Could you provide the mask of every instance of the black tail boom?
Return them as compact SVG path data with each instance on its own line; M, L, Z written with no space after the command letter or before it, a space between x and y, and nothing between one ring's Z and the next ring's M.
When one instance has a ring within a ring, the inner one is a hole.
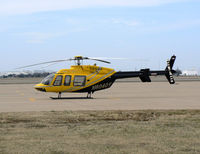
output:
M165 70L151 71L149 70L151 69L142 69L139 71L120 72L115 73L113 76L113 78L117 79L130 78L134 77L138 77L140 78L142 82L151 82L150 76L166 76L166 77L170 84L174 84L175 82L174 77L173 79L173 74L177 73L176 72L176 71L172 69L176 58L176 56L172 56L170 60L167 61L167 66Z

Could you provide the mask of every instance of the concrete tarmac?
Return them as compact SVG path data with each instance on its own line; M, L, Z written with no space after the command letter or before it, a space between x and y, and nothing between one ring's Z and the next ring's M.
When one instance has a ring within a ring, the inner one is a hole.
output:
M0 112L7 112L42 111L52 111L75 110L148 110L152 109L154 110L159 109L163 110L172 109L200 109L200 82L181 82L174 85L171 85L167 82L142 83L138 82L117 82L109 89L97 92L93 94L93 99L88 99L84 98L88 94L70 93L66 93L61 95L67 99L53 100L48 97L52 96L56 97L58 95L55 93L45 93L37 91L32 87L35 85L29 84L0 84Z

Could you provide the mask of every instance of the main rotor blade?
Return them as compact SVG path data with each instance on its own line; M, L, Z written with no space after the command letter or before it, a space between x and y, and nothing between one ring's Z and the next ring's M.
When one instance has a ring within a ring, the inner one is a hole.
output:
M34 64L21 67L17 68L14 69L21 69L35 66L47 64L56 63L67 61L73 60L71 59L66 59L64 60L59 60L46 62Z
M89 58L87 59L98 61L110 64L111 62L103 60L93 58Z
M91 58L96 59L100 59L103 60L101 59L106 60L129 60L129 58L124 58L110 57L91 57Z
M49 64L48 64L44 66L43 66L39 69L43 69L53 65L59 64L57 63L51 63Z
M112 57L90 57L96 59L110 60L126 60L139 61L145 61L143 62L147 61L146 62L150 60L146 59L142 59L136 58L126 58Z

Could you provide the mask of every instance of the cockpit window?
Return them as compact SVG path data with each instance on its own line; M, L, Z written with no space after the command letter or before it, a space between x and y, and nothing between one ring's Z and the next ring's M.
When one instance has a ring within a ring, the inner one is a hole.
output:
M43 79L41 83L45 85L50 85L53 80L55 75L54 74L50 74L50 75Z

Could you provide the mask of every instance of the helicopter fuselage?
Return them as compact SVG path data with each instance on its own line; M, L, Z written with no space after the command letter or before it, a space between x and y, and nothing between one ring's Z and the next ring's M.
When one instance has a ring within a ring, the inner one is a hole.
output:
M92 93L96 91L106 89L111 87L115 80L116 79L112 77L116 72L112 69L93 65L76 65L70 67L72 68L68 69L63 69L59 71L55 74L53 74L45 78L41 83L34 86L35 89L40 91L47 92L57 92L55 93L64 92L90 92Z

